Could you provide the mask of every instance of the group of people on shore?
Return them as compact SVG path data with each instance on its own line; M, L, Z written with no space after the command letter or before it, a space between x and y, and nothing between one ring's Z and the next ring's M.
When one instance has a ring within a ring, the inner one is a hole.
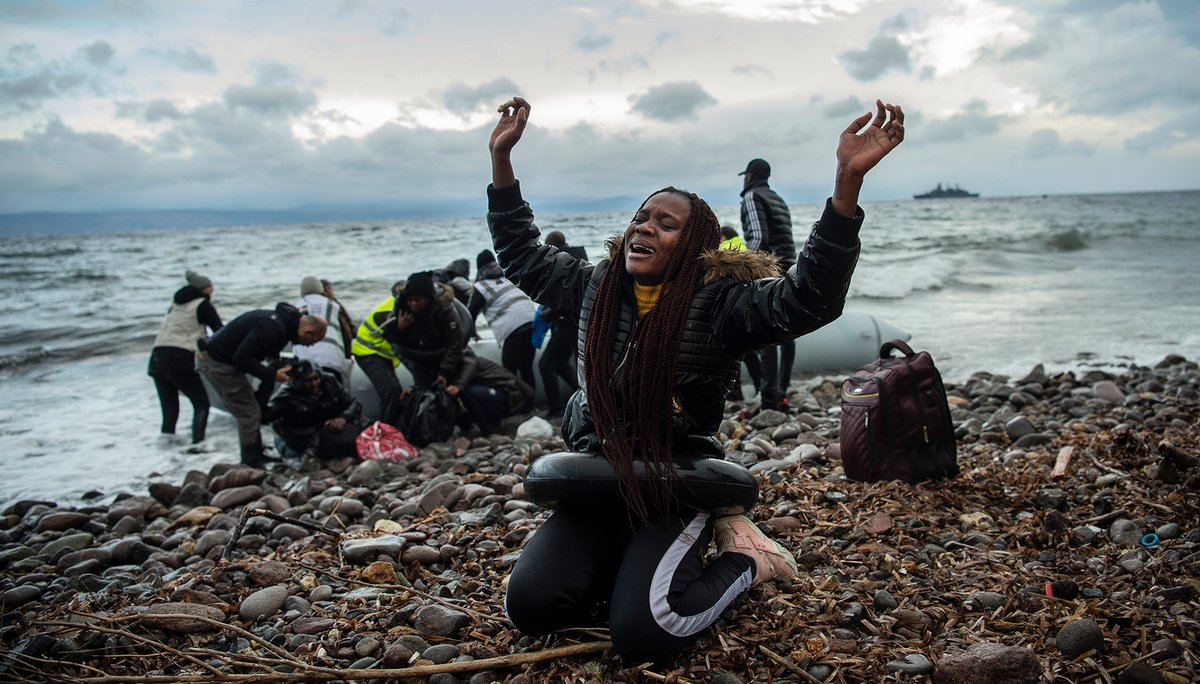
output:
M477 424L528 405L533 393L532 357L539 316L556 326L551 336L578 339L578 362L578 388L561 408L565 448L593 463L608 464L617 494L603 506L564 501L525 543L507 584L505 612L519 631L537 636L598 621L607 622L614 649L627 664L670 661L713 624L738 596L760 582L795 577L798 565L790 552L741 514L678 495L676 458L722 458L724 448L716 436L743 362L757 356L762 407L785 409L793 340L839 317L860 250L858 234L865 217L858 201L865 175L904 140L904 113L899 106L878 102L839 134L833 194L797 254L787 205L769 186L770 164L755 158L743 170L742 221L745 240L727 234L703 198L671 186L653 193L638 207L625 231L609 240L606 257L593 262L561 243L561 236L541 235L514 171L512 153L524 134L532 107L516 96L498 107L500 117L489 139L492 181L487 190L493 250L478 255L476 282L467 282L465 264L412 274L364 319L347 351L377 387L384 416L397 420L414 388L460 396ZM276 367L263 362L288 343L314 345L327 337L327 311L310 303L305 311L283 303L273 311L252 311L217 329L200 352L199 366L237 415L245 462L252 462L262 447L253 443L260 415L245 374L256 374L264 383L286 380L307 398L327 392L334 373L317 378L299 364ZM177 341L219 320L191 291L177 296L160 338ZM502 366L478 357L467 346L477 313L485 314L501 348ZM344 427L354 418L353 407L343 402L317 417ZM413 387L401 388L394 371L403 362L413 374ZM205 282L189 276L189 286L203 294Z
M261 438L261 424L271 424L275 432L275 449L281 456L334 458L356 455L355 437L369 424L350 389L351 368L356 363L372 383L379 398L379 420L405 430L413 418L414 392L443 392L453 399L441 403L455 410L436 419L456 424L464 434L490 434L499 431L504 418L533 410L535 381L533 364L537 347L546 346L540 365L550 418L560 416L566 401L561 385L576 390L574 319L569 315L540 308L505 279L489 249L477 255L477 277L469 281L469 261L459 258L441 270L417 272L391 286L391 293L356 327L348 311L334 295L331 282L310 276L301 279L299 299L268 310L249 311L224 325L212 302L213 284L209 278L188 270L156 335L148 369L160 398L163 434L174 434L180 411L179 394L186 396L193 408L191 442L204 442L210 402L201 378L205 378L237 422L241 462L259 466L271 458ZM479 355L468 343L477 339L474 322L480 313L486 317L501 353L501 364ZM404 387L396 372L402 365L412 377L411 385ZM557 232L559 244L584 258L584 249L566 246L565 236ZM290 343L292 359L279 358Z

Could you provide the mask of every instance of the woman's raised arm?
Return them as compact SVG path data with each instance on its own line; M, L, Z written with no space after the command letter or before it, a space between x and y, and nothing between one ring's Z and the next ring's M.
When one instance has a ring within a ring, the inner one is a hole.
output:
M511 160L511 152L521 137L527 124L531 106L527 101L517 95L498 107L500 118L489 139L489 149L492 160L492 186L497 189L509 187L517 183Z

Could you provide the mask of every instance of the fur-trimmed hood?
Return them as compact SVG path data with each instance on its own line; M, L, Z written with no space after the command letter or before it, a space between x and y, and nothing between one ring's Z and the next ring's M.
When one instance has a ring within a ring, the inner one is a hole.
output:
M709 284L723 278L730 278L743 283L748 283L759 279L783 276L783 272L779 265L779 259L774 255L766 252L743 250L713 249L702 253L701 257L704 262L703 284ZM610 261L617 261L623 253L623 234L618 234L609 238L605 243Z

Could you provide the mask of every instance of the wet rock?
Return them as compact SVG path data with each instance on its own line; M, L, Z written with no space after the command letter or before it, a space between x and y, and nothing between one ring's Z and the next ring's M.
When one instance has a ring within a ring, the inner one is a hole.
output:
M1030 420L1022 415L1016 415L1009 419L1005 424L1005 429L1010 439L1016 441L1027 435L1035 433L1036 429Z
M1109 539L1115 544L1123 546L1139 546L1143 535L1143 529L1134 521L1122 518L1114 521L1110 527L1108 533Z
M935 684L1035 684L1041 680L1041 668L1037 656L1031 649L986 642L982 642L973 645L964 652L949 654L937 663L933 680Z
M198 483L192 482L184 484L172 504L174 506L188 508L193 508L199 506L207 505L211 498L211 493L202 485Z
M1046 433L1031 433L1023 436L1014 442L1014 447L1025 449L1032 447L1045 445L1050 443L1054 440L1054 436Z
M61 512L46 514L39 520L35 529L39 532L52 531L60 532L70 529L77 529L91 521L91 516L83 513L75 512Z
M250 577L257 586L268 586L286 583L291 579L294 573L289 566L281 562L273 560L265 560L252 565L249 571Z
M1116 684L1161 684L1164 680L1162 675L1156 670L1140 662L1132 662L1119 674L1116 680Z
M342 555L348 563L359 564L369 563L375 560L381 555L386 555L392 558L398 558L401 550L406 543L405 539L397 535L385 535L383 536L348 540L342 543L341 548Z
M384 474L383 466L376 460L366 460L361 463L352 470L347 480L352 485L364 485L381 478Z
M1104 647L1104 638L1103 631L1095 621L1087 618L1081 618L1072 621L1059 630L1056 636L1056 646L1061 653L1069 659L1074 659L1092 649L1102 651Z
M152 497L164 506L171 507L181 491L181 487L167 482L154 482L149 485L148 490Z
M1125 399L1125 395L1113 381L1101 381L1093 384L1092 389L1094 395L1098 398L1113 404L1119 405L1123 403Z
M262 617L273 615L281 609L288 596L287 588L283 586L273 586L264 588L252 593L241 602L239 609L239 615L243 621L253 622Z
M43 590L36 586L27 584L11 588L4 592L0 599L3 609L8 610L19 608L41 597Z
M261 486L255 485L245 485L223 489L214 494L211 500L212 506L225 510L251 502L263 496L264 492Z
M984 610L993 610L1002 607L1006 602L1006 597L1002 594L996 592L984 591L977 591L971 593L966 600L971 605Z
M1037 507L1044 509L1059 510L1064 508L1067 502L1067 498L1065 493L1062 489L1056 488L1044 488L1036 492L1032 500Z
M458 657L460 653L458 647L453 644L438 644L425 649L421 654L422 658L429 660L435 664L445 664Z
M294 633L299 634L311 635L322 634L329 631L336 625L336 621L332 618L313 616L303 616L297 618L291 622L291 628Z
M217 529L208 531L202 534L195 545L194 552L197 556L205 557L214 549L223 549L232 537L231 531Z
M781 425L789 419L787 414L771 409L766 409L761 411L748 422L749 426L757 430L775 427Z
M899 604L890 593L885 590L878 590L873 597L873 605L877 612L883 612L894 609L899 607Z
M435 604L426 606L417 611L415 623L418 627L430 633L440 636L448 637L455 636L470 624L470 618L466 613Z
M408 665L416 652L404 644L393 644L386 648L381 659L381 665L386 668L395 668Z
M935 664L922 654L910 654L905 656L902 660L894 660L887 663L886 668L888 672L898 672L910 675L923 675L933 673Z
M195 603L185 603L169 602L155 605L148 608L142 613L141 624L175 633L189 633L219 630L221 626L194 619L197 616L221 623L225 623L225 614L220 610L212 606Z

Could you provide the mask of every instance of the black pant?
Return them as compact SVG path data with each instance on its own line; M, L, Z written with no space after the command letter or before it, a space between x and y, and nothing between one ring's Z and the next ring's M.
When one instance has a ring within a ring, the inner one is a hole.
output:
M790 383L795 353L795 346L793 340L764 348L758 352L761 366L762 388L761 386L762 404L764 408L774 408L786 397L786 393Z
M154 381L162 412L162 433L174 435L180 410L179 393L183 393L193 406L192 433L192 443L204 441L210 404L204 385L195 368L195 358L192 352L171 347L157 347L152 350L150 365L150 375Z
M501 352L501 364L507 369L517 375L532 388L536 387L533 365L535 349L532 345L532 322L519 327L505 338Z
M398 399L402 389L401 384L395 373L395 367L390 360L376 354L354 355L359 366L375 388L380 400L379 420L385 423L395 425L398 408Z
M536 531L522 552L510 578L505 602L506 612L517 629L532 635L543 635L565 627L593 624L604 618L595 616L598 607L608 601L610 634L615 648L627 664L668 661L692 643L752 582L756 566L747 555L726 552L705 567L703 557L712 537L713 521L705 512L658 516L649 523L631 526L624 512L604 513L558 510Z
M459 396L467 411L468 416L478 427L482 434L494 434L498 432L499 422L509 415L507 394L504 390L477 384L473 384L462 388Z
M550 414L563 414L569 393L565 396L560 390L559 378L566 383L571 392L578 390L577 373L574 361L577 350L576 330L573 326L556 324L553 328L551 335L544 348L538 364Z

